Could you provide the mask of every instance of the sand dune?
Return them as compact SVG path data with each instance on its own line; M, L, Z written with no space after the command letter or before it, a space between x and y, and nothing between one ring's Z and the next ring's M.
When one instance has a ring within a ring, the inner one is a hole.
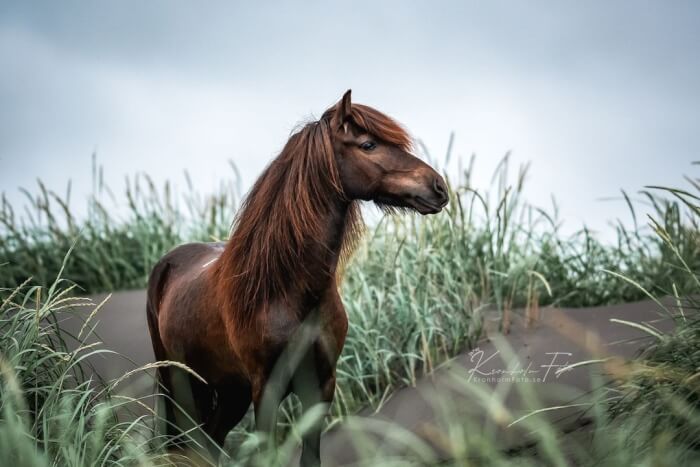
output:
M453 419L461 417L480 427L489 416L475 399L480 388L483 394L498 394L505 410L500 428L504 450L526 446L532 439L522 423L508 424L535 409L559 405L580 404L575 408L548 412L547 416L560 425L563 431L570 431L586 424L588 419L585 409L590 391L602 381L614 377L619 368L612 364L587 365L560 372L563 367L579 362L611 356L631 358L647 348L652 338L643 331L612 320L643 322L663 331L672 330L673 322L652 300L629 304L581 309L543 308L534 324L518 313L514 313L509 333L504 335L494 331L480 341L476 349L464 353L421 379L416 386L399 390L375 413L364 412L359 415L358 429L362 429L362 420L391 421L413 432L440 452L442 447L436 436L446 413ZM106 380L117 378L136 367L152 362L153 358L145 316L145 290L115 292L91 322L105 347L125 357L115 359L113 355L97 355L89 360L95 373ZM323 450L324 465L342 465L351 463L358 458L351 434L354 428L349 424L330 430L324 437ZM411 448L393 444L379 431L365 437L388 452L401 453ZM76 335L90 310L83 310L62 322L62 327ZM153 390L151 382L124 387L133 395L147 395ZM107 296L102 294L92 297L97 304ZM524 397L528 392L537 400Z

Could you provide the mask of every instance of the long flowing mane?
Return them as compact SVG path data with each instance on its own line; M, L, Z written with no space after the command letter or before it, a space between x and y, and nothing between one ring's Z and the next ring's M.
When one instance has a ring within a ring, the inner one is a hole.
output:
M217 291L227 305L232 318L239 324L249 324L253 313L276 299L286 299L292 291L306 292L318 278L303 264L302 253L311 245L327 245L327 218L340 200L346 200L342 187L333 149L331 121L336 110L335 106L327 110L318 121L308 123L290 137L280 154L274 159L255 183L245 199L234 221L232 233L217 267ZM389 143L408 149L411 145L411 137L397 122L373 108L352 103L352 119L357 126ZM350 255L363 226L358 203L350 202L340 242L343 258ZM335 271L324 271L331 274Z

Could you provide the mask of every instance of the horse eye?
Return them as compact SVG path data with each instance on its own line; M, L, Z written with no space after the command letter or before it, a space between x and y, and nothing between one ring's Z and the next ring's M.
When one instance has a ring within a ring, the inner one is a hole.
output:
M370 151L376 148L377 144L371 141L369 141L362 143L360 146L360 148L366 151Z

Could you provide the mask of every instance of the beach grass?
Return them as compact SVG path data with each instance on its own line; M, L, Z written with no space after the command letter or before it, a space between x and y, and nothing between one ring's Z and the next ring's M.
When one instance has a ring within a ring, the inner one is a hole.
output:
M572 452L552 427L534 417L544 434L532 453L503 453L492 432L469 426L469 420L446 420L450 433L446 447L457 465L490 465L565 464L574 457L584 465L617 465L613 461L667 465L697 459L699 323L693 298L699 292L700 244L698 237L698 199L695 192L651 186L641 192L655 211L650 220L636 219L632 229L620 223L615 227L616 242L604 244L586 229L564 237L555 214L528 205L523 198L525 168L509 184L508 159L504 159L489 190L477 190L470 179L471 168L450 184L452 202L443 214L429 217L407 216L384 217L370 226L353 259L343 269L342 296L352 325L338 367L338 389L331 420L340 420L366 407L378 407L396 388L415 384L418 378L470 346L479 335L482 319L495 310L503 317L517 309L534 309L542 305L587 306L626 302L648 297L675 296L685 304L685 313L675 334L662 337L632 368L614 396L601 395L592 432L594 448ZM61 315L87 304L81 297L89 292L142 287L152 264L170 248L185 241L225 238L239 199L237 182L224 183L213 195L203 196L193 190L175 195L169 184L159 188L143 175L126 186L127 210L107 207L110 192L95 169L96 191L88 201L88 216L80 219L71 213L69 195L61 197L41 185L35 194L26 193L29 209L21 216L4 201L0 215L1 320L0 325L0 465L160 465L173 461L164 454L165 439L151 430L158 416L151 412L123 419L124 409L142 407L142 401L121 398L108 382L96 381L84 364L92 353L110 351L97 346L70 350L59 324ZM271 466L295 447L305 422L298 417L299 406L292 401L283 404L283 446L273 452L260 448L247 420L232 438L241 441L227 463ZM413 456L366 465L430 465L436 458L397 427L385 426L416 448ZM634 204L630 203L631 217L636 217Z

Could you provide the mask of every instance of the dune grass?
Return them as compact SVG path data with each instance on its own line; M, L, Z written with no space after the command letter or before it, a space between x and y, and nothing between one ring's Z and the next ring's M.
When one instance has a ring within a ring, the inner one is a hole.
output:
M513 185L508 185L508 159L500 167L490 192L475 190L470 179L471 168L451 187L452 202L446 212L436 217L387 217L372 225L353 260L346 266L341 292L352 324L338 368L338 390L332 413L334 420L357 412L362 407L379 405L396 388L414 383L418 377L470 345L478 335L481 318L489 310L506 311L549 304L584 306L622 302L669 294L687 298L699 293L698 197L686 191L650 188L642 193L656 209L651 229L616 227L617 243L603 245L586 229L565 238L559 232L556 216L526 204L521 197L526 171L521 169ZM156 414L120 419L120 409L139 406L139 401L123 400L105 383L92 380L83 365L91 353L109 351L96 347L68 350L57 316L81 305L80 293L143 286L151 265L169 248L184 241L226 237L238 199L236 183L223 184L215 195L203 197L191 190L180 197L167 185L159 191L145 176L126 186L127 211L121 218L105 205L110 195L96 170L96 188L85 219L76 219L70 212L69 194L62 198L40 186L38 195L27 194L30 208L21 219L6 202L0 213L1 317L0 326L0 465L158 465L169 462L162 450L165 440L151 432ZM692 302L676 334L662 337L613 397L602 397L594 429L595 447L572 455L553 429L533 418L544 433L534 460L529 453L503 453L490 431L468 426L469 420L447 420L449 448L458 466L477 460L483 465L536 464L544 457L555 465L578 454L580 463L618 465L612 462L686 461L696 455L697 425L698 320ZM287 440L277 452L257 450L258 438L240 430L235 438L244 441L227 463L273 465L293 449L304 424L293 401L284 404ZM368 465L430 465L435 459L423 446L394 427L417 451L408 459L368 460Z
M485 190L473 186L471 178L474 160L453 184L453 201L442 215L422 218L416 215L383 218L377 226L371 226L353 267L345 282L346 297L354 299L358 281L386 284L386 290L397 286L397 271L413 270L415 262L421 265L421 274L451 282L449 289L474 298L479 304L488 303L501 309L525 306L535 298L542 305L589 306L623 302L644 298L638 289L630 284L610 283L602 270L618 270L655 293L670 294L673 283L681 290L690 285L680 270L665 267L675 254L652 231L645 229L646 219L639 219L626 192L621 195L629 203L632 228L617 221L615 244L605 244L585 228L567 237L560 233L556 207L548 210L527 204L522 195L528 168L523 166L510 184L508 155L494 173L492 186ZM70 184L63 195L47 189L40 181L35 191L23 190L27 201L22 211L10 205L3 196L0 206L0 262L3 266L0 287L11 288L32 276L36 284L46 285L53 282L72 243L79 242L65 266L64 276L77 284L81 294L144 287L152 265L167 251L182 242L226 239L240 199L240 181L234 165L231 178L206 196L196 191L187 177L184 191L177 192L169 182L158 188L146 174L127 179L123 195L117 198L113 190L102 182L101 169L94 168L94 192L87 200L87 216L78 219L71 208ZM693 267L700 266L696 219L683 216L686 208L680 200L660 196L651 188L638 193L653 207L654 215Z
M186 193L179 197L170 181L159 189L147 174L139 174L126 181L123 195L117 198L109 187L104 184L101 168L93 167L93 191L86 201L85 217L78 219L71 209L71 186L69 182L65 195L50 190L39 180L37 191L22 190L26 200L22 212L8 203L4 194L0 206L0 264L3 268L0 278L0 287L11 288L32 276L35 284L48 285L54 281L60 269L64 266L64 276L77 285L80 293L121 290L144 287L152 265L168 250L185 241L206 241L227 237L230 223L239 199L237 171L232 164L232 177L221 183L215 192L203 196L195 191L186 173L185 178ZM63 266L64 255L77 240L78 245Z
M126 402L112 397L106 387L91 380L86 372L85 361L91 356L109 351L93 346L80 346L71 352L66 344L67 335L59 329L59 315L68 309L85 305L85 301L68 296L72 287L59 280L49 288L20 286L2 290L0 316L0 464L19 466L67 465L82 466L121 462L128 463L147 458L147 454L158 441L141 421L119 421L115 409Z

